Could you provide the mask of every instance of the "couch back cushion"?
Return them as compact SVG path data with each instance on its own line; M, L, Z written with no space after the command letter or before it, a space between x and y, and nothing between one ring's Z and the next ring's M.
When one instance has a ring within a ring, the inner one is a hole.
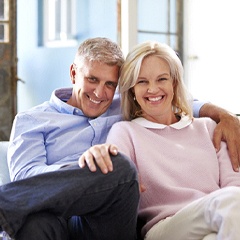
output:
M6 184L6 183L10 182L9 170L8 167L7 160L7 156L8 142L6 141L0 141L0 185Z

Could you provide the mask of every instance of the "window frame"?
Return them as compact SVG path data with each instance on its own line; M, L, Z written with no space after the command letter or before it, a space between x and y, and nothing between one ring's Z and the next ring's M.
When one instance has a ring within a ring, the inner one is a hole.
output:
M48 47L69 47L76 46L78 42L77 39L77 25L76 12L77 6L76 8L77 0L39 0L38 8L39 18L38 16L39 22L39 26L38 30L39 34L38 45Z

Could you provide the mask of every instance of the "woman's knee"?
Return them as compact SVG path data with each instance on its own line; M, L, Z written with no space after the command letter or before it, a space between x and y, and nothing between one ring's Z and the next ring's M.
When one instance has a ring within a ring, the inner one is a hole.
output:
M221 196L227 200L225 201L229 201L230 200L238 202L240 205L240 187L232 186L227 186L229 187L222 188L222 194L220 194L220 198Z

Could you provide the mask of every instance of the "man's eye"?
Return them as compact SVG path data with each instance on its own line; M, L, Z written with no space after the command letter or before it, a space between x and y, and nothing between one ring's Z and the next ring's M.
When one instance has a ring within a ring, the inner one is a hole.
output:
M107 82L107 86L115 88L117 87L117 83L113 82Z
M88 77L88 80L91 82L96 82L98 80L96 78L92 77Z

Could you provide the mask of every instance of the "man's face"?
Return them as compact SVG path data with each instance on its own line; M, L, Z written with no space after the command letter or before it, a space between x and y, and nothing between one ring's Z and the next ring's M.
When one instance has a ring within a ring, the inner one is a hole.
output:
M80 65L72 64L70 70L71 79L73 84L73 92L71 97L68 102L69 104L82 110L84 114L88 117L93 118L97 117L104 113L109 107L111 105L118 82L119 74L119 66L111 66L95 61L92 62L86 61Z

